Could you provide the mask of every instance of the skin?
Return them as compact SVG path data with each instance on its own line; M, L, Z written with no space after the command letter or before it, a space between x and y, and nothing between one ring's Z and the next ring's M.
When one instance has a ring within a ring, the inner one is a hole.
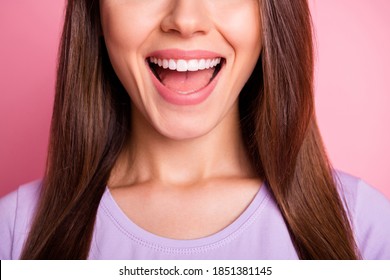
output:
M252 72L261 51L261 24L258 0L100 0L101 23L104 37L112 66L132 99L132 135L128 142L128 148L123 151L116 164L109 182L110 191L119 206L130 219L142 228L160 236L178 239L190 239L203 237L217 232L231 223L243 212L256 194L261 184L251 168L241 136L238 111L238 95ZM163 100L152 83L146 59L151 52L162 49L205 50L219 53L226 61L216 87L210 96L200 104L187 106L171 104Z

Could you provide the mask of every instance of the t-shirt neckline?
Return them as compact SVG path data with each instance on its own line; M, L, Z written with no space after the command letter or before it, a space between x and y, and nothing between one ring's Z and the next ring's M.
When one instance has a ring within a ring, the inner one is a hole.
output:
M238 218L221 230L211 235L195 239L174 239L160 236L142 228L133 222L123 211L116 202L110 192L109 188L107 186L103 195L101 203L106 213L116 226L121 231L128 237L139 244L149 247L159 249L187 249L203 247L205 246L210 247L218 247L236 238L251 225L263 209L268 196L267 184L263 183L254 197L246 209L241 214Z

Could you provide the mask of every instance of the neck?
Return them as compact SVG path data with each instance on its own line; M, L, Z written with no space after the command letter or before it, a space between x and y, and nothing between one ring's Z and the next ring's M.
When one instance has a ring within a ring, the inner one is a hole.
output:
M170 139L162 135L153 128L140 113L134 110L132 117L132 135L127 147L118 160L110 180L110 186L124 186L151 181L156 181L171 185L190 185L216 178L228 178L253 177L253 172L248 159L246 149L241 136L238 108L235 108L211 131L204 135L194 138L182 140Z

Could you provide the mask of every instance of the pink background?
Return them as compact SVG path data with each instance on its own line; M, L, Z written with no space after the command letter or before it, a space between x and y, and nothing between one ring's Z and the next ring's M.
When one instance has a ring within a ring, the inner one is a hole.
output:
M390 0L311 0L311 4L317 39L316 100L317 112L320 128L332 163L337 168L361 177L390 197L390 57ZM64 0L43 0L29 1L2 0L0 4L0 190L0 196L14 189L20 184L42 177L45 161L49 127L53 99L57 49L63 14Z

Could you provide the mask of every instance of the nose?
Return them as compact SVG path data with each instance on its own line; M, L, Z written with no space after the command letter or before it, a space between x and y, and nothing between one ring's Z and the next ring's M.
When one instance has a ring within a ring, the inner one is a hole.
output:
M163 19L161 23L161 28L163 32L170 33L175 33L185 38L190 38L197 35L201 34L205 34L209 31L210 27L210 19L206 8L203 0L172 0L172 2L169 11Z

